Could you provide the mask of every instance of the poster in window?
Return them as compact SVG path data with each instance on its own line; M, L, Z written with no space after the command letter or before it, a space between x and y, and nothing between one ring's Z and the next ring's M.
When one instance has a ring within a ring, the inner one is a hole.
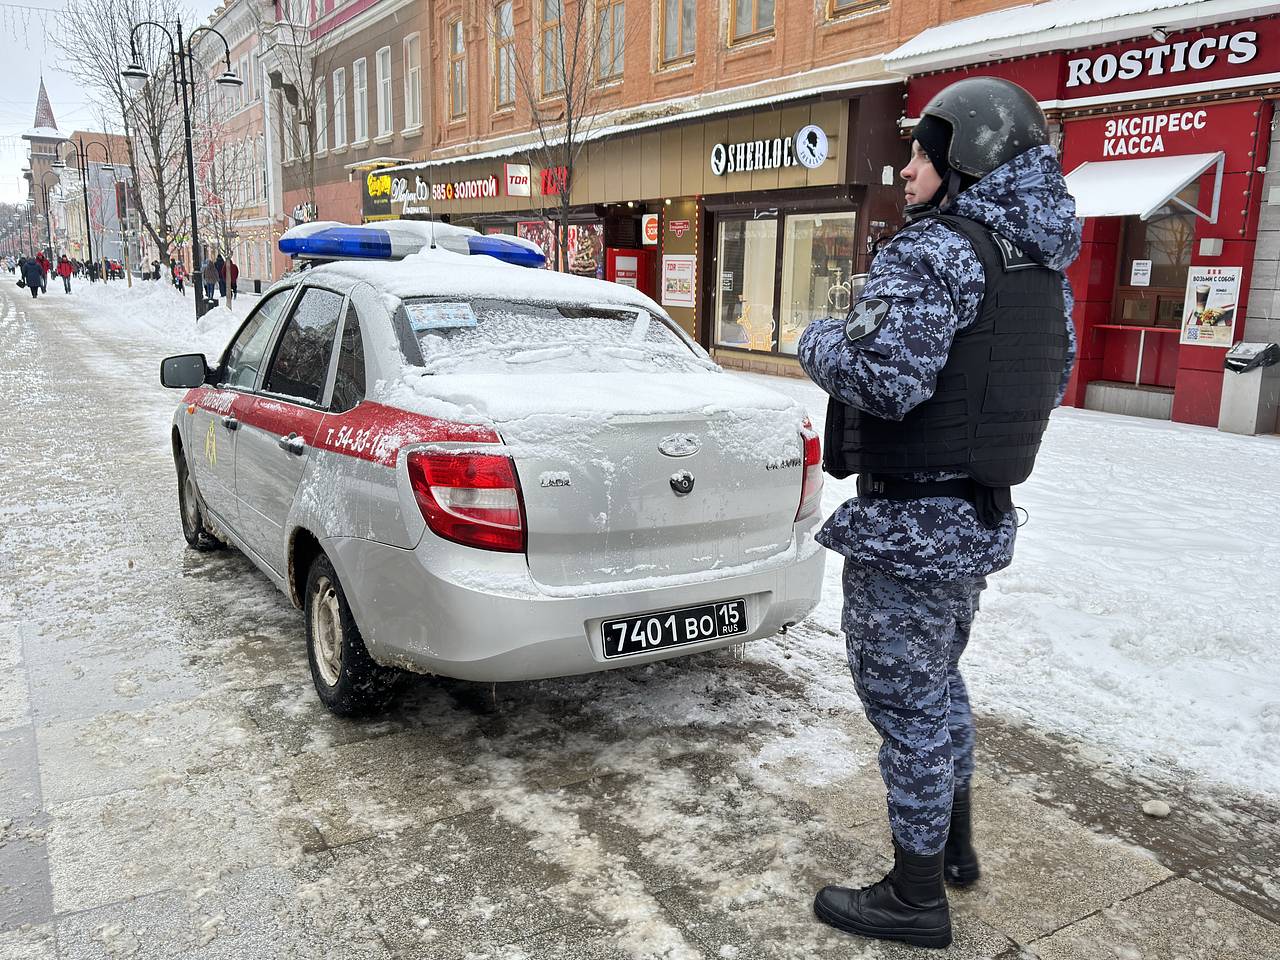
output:
M696 266L696 255L664 255L662 259L662 305L669 306L692 308L696 306L695 288Z
M518 237L532 241L541 248L545 256L549 267L554 263L554 251L555 247L554 232L554 224L550 221L539 220L535 221L521 221L516 224L516 233Z
M1205 267L1192 265L1188 271L1184 300L1180 344L1229 348L1233 342L1242 267Z
M603 225L599 223L571 225L568 229L567 253L570 273L581 276L603 278L604 244Z

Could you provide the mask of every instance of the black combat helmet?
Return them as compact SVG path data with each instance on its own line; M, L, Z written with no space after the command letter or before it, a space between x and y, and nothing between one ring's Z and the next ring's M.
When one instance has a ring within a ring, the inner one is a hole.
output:
M955 82L936 95L922 112L922 118L932 116L949 123L952 133L947 160L951 170L978 180L1025 151L1049 142L1047 121L1036 100L1024 89L1011 81L992 77L972 77Z

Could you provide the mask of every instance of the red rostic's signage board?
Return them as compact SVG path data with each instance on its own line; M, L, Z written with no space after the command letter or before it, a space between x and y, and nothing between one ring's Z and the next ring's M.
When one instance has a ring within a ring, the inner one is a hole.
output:
M1280 72L1280 17L1269 16L1222 26L1213 26L1172 33L1162 41L1149 36L1077 50L1052 52L1017 60L971 66L912 78L908 87L907 115L917 118L933 96L952 83L967 76L997 76L1017 82L1047 106L1070 106L1078 102L1134 99L1146 92L1185 87L1231 87L1234 81Z

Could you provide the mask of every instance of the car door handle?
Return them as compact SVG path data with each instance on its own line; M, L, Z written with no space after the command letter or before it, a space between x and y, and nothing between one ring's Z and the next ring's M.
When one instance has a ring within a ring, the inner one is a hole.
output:
M277 443L280 448L290 453L297 455L303 454L305 447L305 441L294 432L287 436L282 436L277 439Z
M221 422L224 427L229 430L236 430L239 425L239 421L233 416L228 415L221 418Z

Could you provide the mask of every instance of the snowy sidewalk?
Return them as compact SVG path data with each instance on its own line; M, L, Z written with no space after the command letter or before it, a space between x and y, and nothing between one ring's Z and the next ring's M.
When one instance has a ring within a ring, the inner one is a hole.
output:
M811 918L811 894L825 881L869 882L885 868L888 848L873 735L859 714L836 628L840 597L831 583L821 609L788 636L750 645L745 663L714 654L609 674L497 687L424 678L384 721L343 723L319 708L307 673L300 614L238 554L188 552L178 529L167 431L176 396L155 384L161 354L194 346L215 354L234 317L192 330L189 300L133 299L111 294L31 302L0 296L0 701L0 958L201 957L672 958L939 956L837 935ZM958 942L946 956L1024 960L1272 960L1280 955L1280 842L1264 795L1275 791L1275 575L1280 507L1267 501L1280 456L1276 443L1066 411L1056 416L1042 474L1018 498L1032 514L1013 569L994 578L966 661L980 721L977 833L987 875L976 889L953 896ZM1217 468L1233 477L1190 506L1187 481ZM1150 821L1137 808L1150 795L1173 801L1171 818ZM1256 524L1252 543L1229 537L1233 510ZM811 386L771 380L822 413ZM831 483L828 508L844 494Z

